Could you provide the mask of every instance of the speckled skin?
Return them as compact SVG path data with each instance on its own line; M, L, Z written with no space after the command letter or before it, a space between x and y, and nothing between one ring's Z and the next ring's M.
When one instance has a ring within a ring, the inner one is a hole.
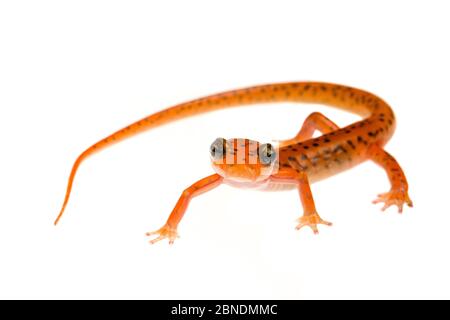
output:
M243 105L265 103L288 102L318 103L333 106L360 115L363 120L341 128L319 113L313 113L305 121L300 131L294 138L281 142L276 150L278 160L267 166L247 160L256 155L260 143L246 139L231 139L227 141L228 147L223 159L211 159L216 173L199 181L184 191L167 222L161 229L147 234L157 236L151 243L167 238L171 244L175 240L177 227L188 206L190 199L223 183L241 187L260 187L266 190L277 190L287 188L298 188L304 211L297 227L309 226L317 233L317 224L332 225L320 218L316 211L309 184L328 177L350 168L366 160L370 159L385 169L391 184L391 191L381 195L373 202L385 202L384 209L394 204L402 211L403 203L413 206L408 194L408 186L405 175L395 159L382 149L395 130L395 116L388 104L378 97L366 91L341 85L317 82L291 82L256 86L209 96L171 107L142 119L114 133L85 150L76 160L71 172L63 205L55 224L59 221L67 204L76 172L81 162L89 156L106 147L142 132L170 122L210 111ZM311 138L316 129L324 134L317 138ZM223 161L227 156L233 160ZM250 145L256 146L251 151ZM242 159L237 157L242 154Z

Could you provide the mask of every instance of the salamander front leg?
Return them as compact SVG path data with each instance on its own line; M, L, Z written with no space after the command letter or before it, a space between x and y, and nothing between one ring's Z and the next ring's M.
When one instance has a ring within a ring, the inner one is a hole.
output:
M165 225L157 231L149 232L145 235L152 236L156 235L157 237L151 240L150 243L153 244L157 242L166 238L169 240L169 244L173 244L175 239L178 237L177 232L177 227L183 216L186 210L191 199L196 196L203 193L208 191L220 185L223 179L220 175L216 174L212 175L198 181L184 191L180 197L175 207L169 217Z
M286 140L280 142L279 146L282 147L304 141L311 138L316 130L320 131L323 135L324 134L340 129L336 124L321 113L317 112L313 112L306 118L300 130L294 138Z
M329 226L333 223L324 220L319 216L316 210L314 201L312 195L309 182L306 173L301 172L298 177L298 183L299 181L298 189L301 200L303 206L304 212L303 216L298 219L299 223L296 228L298 230L305 226L309 226L315 234L318 234L318 230L317 225L322 224Z
M397 205L399 213L402 213L405 202L410 207L414 206L408 194L408 184L404 173L397 161L389 154L380 147L378 146L372 146L368 151L371 159L385 170L391 183L391 189L388 193L379 194L377 199L372 202L377 203L384 202L383 211L392 205Z
M302 171L298 172L294 170L287 169L279 172L274 176L273 175L272 180L280 182L289 182L298 184L298 189L304 212L302 216L298 220L299 224L295 227L298 231L305 226L307 226L311 228L315 234L318 234L318 230L317 225L320 224L331 226L333 223L324 220L318 215L313 198L310 187L309 181L306 173Z

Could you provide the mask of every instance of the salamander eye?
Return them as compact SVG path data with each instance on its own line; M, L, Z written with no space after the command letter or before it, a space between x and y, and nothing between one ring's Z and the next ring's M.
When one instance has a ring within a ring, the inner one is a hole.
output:
M219 159L223 157L225 153L226 144L226 140L223 138L218 138L211 144L210 149L210 154L213 159Z
M276 157L276 153L275 150L272 145L268 143L269 144L264 144L259 147L259 156L260 162L264 165L268 165L274 162Z

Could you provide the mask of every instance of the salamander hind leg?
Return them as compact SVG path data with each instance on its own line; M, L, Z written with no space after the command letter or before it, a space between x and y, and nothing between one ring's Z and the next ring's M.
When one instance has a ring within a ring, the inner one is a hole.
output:
M389 154L380 147L378 146L373 146L368 150L371 161L372 160L386 171L391 185L390 191L385 193L379 194L377 199L374 200L373 203L385 203L381 210L385 210L392 205L397 205L399 213L402 213L404 204L405 204L412 208L413 204L408 193L408 184L404 173L397 161Z
M413 207L413 203L409 197L408 192L403 190L390 190L389 192L383 193L377 195L377 199L376 199L371 202L375 204L384 202L383 208L382 206L382 211L384 211L389 207L392 205L396 205L398 208L398 212L401 213L403 212L403 205L406 203L409 207Z
M306 118L300 130L294 138L286 140L280 142L279 146L282 147L304 141L311 138L316 130L320 131L323 135L324 134L340 129L336 124L321 113L317 112L313 112Z

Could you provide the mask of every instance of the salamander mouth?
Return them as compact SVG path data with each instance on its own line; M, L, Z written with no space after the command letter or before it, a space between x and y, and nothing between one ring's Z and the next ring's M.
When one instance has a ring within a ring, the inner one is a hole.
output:
M220 175L226 180L232 181L235 183L240 183L259 182L263 181L267 179L275 172L277 167L274 163L270 165L252 164L229 164L217 163L213 162L212 164L215 171Z

